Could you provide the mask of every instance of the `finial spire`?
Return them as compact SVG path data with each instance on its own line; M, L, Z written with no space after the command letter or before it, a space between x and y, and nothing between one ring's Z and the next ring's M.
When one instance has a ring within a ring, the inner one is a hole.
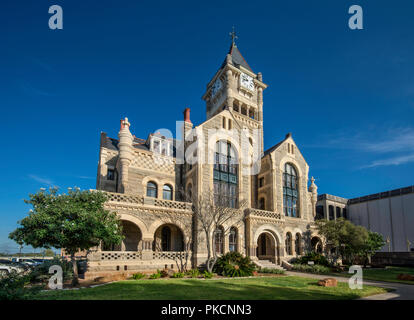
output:
M235 31L235 27L233 25L232 30L233 31L228 34L231 36L232 41L232 45L234 45L235 47L236 43L235 45L235 40L239 38L238 37Z

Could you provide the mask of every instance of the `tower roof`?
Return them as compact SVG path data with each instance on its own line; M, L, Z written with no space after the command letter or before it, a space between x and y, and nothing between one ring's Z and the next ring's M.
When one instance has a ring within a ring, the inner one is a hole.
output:
M231 58L232 58L231 61L232 64L237 67L241 65L242 66L252 72L254 72L253 71L248 64L237 47L237 45L233 42L232 41L228 54L230 54ZM226 59L225 59L222 66L224 66L226 63Z

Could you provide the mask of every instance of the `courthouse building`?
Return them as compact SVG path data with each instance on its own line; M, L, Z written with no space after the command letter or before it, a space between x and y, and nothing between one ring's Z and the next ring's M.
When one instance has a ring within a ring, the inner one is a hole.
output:
M121 245L114 247L102 246L88 255L88 268L89 272L142 271L174 266L176 259L183 255L183 249L192 237L190 265L196 267L205 263L207 255L206 242L203 232L194 228L193 208L188 196L195 200L208 192L226 199L226 205L233 210L235 219L215 230L212 244L218 253L236 251L249 256L259 265L276 267L309 250L321 250L322 243L317 235L315 225L317 190L314 180L308 178L309 166L290 133L281 135L283 139L267 150L263 150L264 91L267 87L261 73L253 70L241 54L233 39L227 55L215 74L209 81L202 97L206 106L206 121L195 125L191 121L189 108L184 111L181 139L175 139L156 133L149 133L147 137L138 138L134 134L134 127L139 127L141 119L121 119L118 137L108 137L105 133L101 134L97 180L97 189L107 192L109 198L106 208L117 213L122 221L125 238ZM178 156L181 150L188 154L193 140L199 142L192 155L214 160L194 163L182 162ZM253 154L258 156L253 166L246 157L253 158ZM220 132L212 138L209 132L213 130ZM182 110L177 110L178 117Z

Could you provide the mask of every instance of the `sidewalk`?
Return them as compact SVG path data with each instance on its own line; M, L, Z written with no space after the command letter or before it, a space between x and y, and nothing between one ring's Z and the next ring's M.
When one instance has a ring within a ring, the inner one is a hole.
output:
M365 297L357 300L414 300L414 285L387 282L383 282L367 280L363 281L364 285L368 285L392 289L396 291ZM303 277L315 279L334 278L340 282L348 282L349 278L327 275L322 275L290 271L286 271L287 275Z

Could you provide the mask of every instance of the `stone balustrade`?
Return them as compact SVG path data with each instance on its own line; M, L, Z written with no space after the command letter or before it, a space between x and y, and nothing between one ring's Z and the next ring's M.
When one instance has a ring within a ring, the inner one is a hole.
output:
M188 202L184 202L169 200L154 198L131 194L120 193L116 193L103 191L108 197L108 203L124 204L139 205L149 205L159 207L174 209L191 211L192 207L192 204Z
M150 259L159 260L176 260L183 259L191 257L191 252L169 251L153 251L151 256L151 252L147 259L143 256L143 251L97 251L88 253L88 261L115 262L125 262L129 261L131 262L145 260L152 260Z
M236 112L233 113L233 114L235 118L243 123L245 123L256 128L260 127L259 126L259 122L257 120L253 119L246 115L241 114Z
M268 218L278 220L283 220L283 216L279 213L271 211L261 210L253 208L249 208L248 210L247 208L247 216L253 216L261 218Z
M158 260L178 260L185 259L187 254L188 259L190 256L191 258L191 252L185 252L175 251L177 252L171 251L154 251L153 254L153 259Z

